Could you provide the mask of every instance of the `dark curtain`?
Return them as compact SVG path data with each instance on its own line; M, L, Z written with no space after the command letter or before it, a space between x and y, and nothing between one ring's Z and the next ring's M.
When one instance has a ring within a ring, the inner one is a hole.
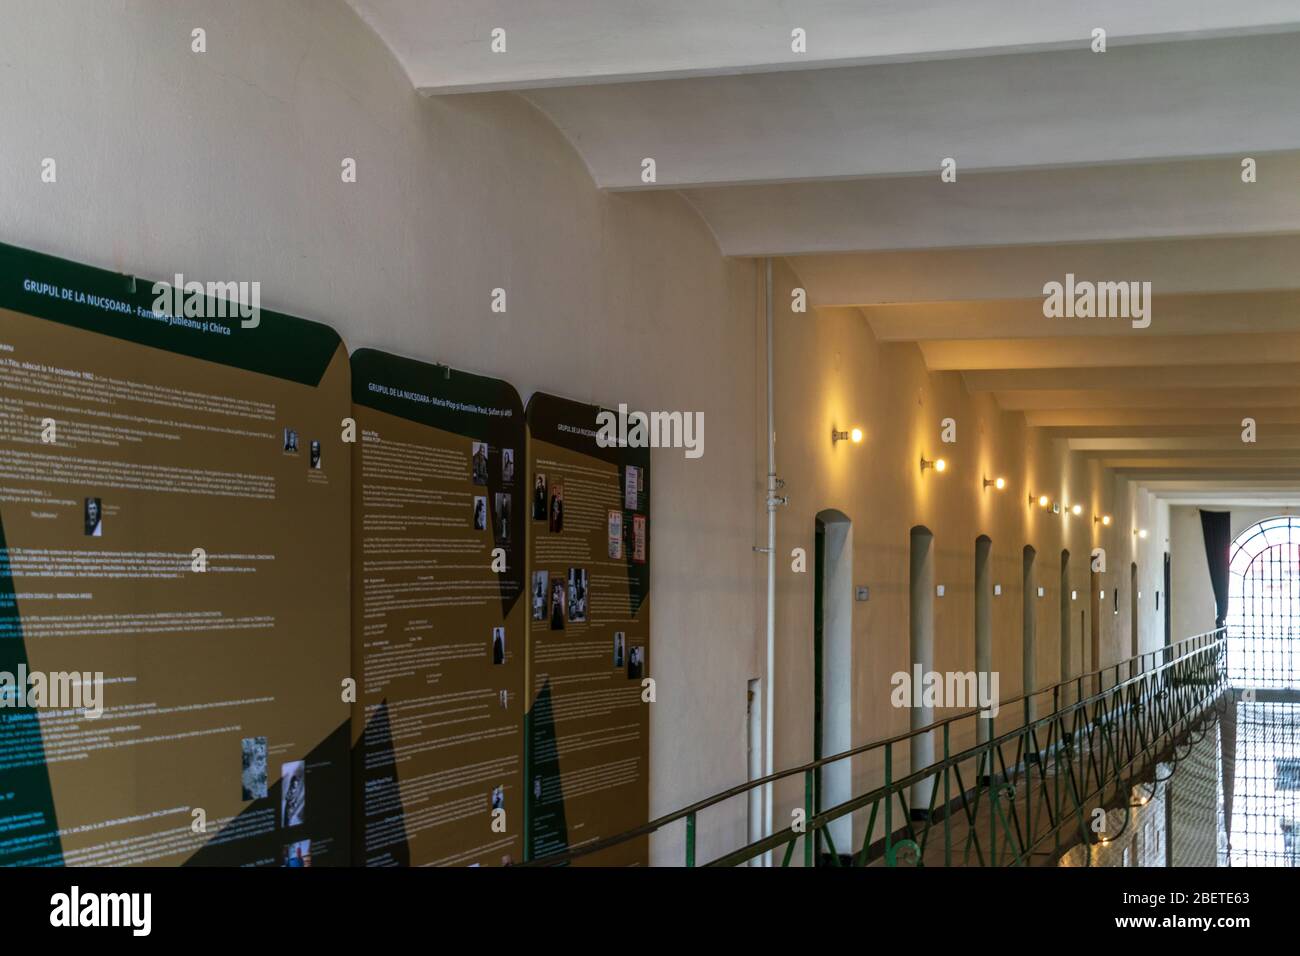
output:
M1213 512L1201 510L1200 514L1207 560L1216 606L1216 628L1222 628L1226 620L1229 592L1229 551L1231 544L1231 517L1229 512Z

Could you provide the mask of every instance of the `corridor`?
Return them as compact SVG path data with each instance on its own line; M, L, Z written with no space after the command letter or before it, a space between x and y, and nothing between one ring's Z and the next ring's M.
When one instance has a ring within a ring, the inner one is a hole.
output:
M660 898L702 903L706 878L755 894L711 922L732 932L815 903L819 915L965 938L1010 904L1027 940L1158 929L1288 930L1300 817L1300 0L0 0L0 870L11 931L81 929L248 945L362 945L427 931L430 921L541 931L552 947L677 932Z

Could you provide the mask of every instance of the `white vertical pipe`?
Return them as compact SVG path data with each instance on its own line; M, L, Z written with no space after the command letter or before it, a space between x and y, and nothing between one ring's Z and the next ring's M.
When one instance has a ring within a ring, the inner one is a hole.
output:
M774 774L775 651L776 523L776 501L777 481L775 459L774 378L774 340L772 260L768 257L765 264L766 356L767 450L767 542L766 672L767 690L763 697L765 709L764 775ZM765 806L765 835L770 836L773 832L773 786L770 782L766 785ZM766 866L772 866L772 858L770 850L765 857Z

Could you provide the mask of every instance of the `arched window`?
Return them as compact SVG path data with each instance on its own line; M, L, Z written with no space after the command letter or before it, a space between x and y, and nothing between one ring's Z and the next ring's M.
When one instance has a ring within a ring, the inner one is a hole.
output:
M1300 517L1283 516L1268 519L1253 525L1236 538L1230 550L1229 604L1227 617L1229 678L1239 687L1300 687L1300 671L1297 667L1297 640L1300 636Z

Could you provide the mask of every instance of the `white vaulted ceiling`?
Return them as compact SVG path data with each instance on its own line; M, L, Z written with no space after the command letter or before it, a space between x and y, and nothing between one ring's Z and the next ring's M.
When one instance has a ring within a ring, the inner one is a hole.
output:
M962 372L968 385L1171 501L1300 502L1300 57L1300 3L1295 0L849 0L549 0L350 0L389 46L420 93L513 91L533 102L568 137L601 189L679 189L707 221L726 255L786 257L818 306L858 306L880 340L916 342L931 369ZM1043 319L1043 284L1071 272L1082 278L1151 281L1156 319L1143 331L1124 323ZM1261 425L1259 444L1242 446L1239 420L1249 414ZM950 156L957 163L957 182L940 182L940 163ZM494 28L506 30L507 53L492 53L489 43ZM1258 182L1242 183L1244 157L1257 161ZM807 53L791 52L791 30L806 31ZM1107 52L1091 52L1092 30L1106 29ZM655 159L656 182L642 182L642 160Z
M1105 27L1112 45L1290 31L1297 26L1294 0L1090 0L813 0L473 0L351 0L352 5L391 48L419 91L431 94L576 86L599 83L768 72L1072 48L1096 26ZM496 26L507 30L508 55L489 55L486 38ZM806 54L793 53L788 39L793 28L804 29L809 41Z

